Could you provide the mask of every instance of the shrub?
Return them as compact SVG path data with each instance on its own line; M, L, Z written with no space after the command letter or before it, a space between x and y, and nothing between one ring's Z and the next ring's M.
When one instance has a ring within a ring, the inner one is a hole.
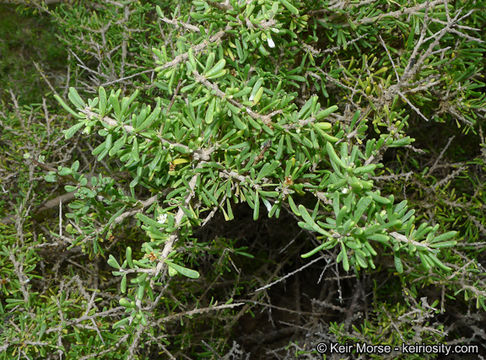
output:
M52 95L74 122L64 133L66 140L81 143L77 159L56 168L34 158L31 169L40 166L45 184L64 184L69 210L58 219L42 237L34 236L19 242L11 225L5 230L3 256L10 261L1 278L17 278L4 285L2 311L11 317L12 328L3 332L5 359L22 354L31 357L63 356L67 358L144 358L159 353L204 357L245 355L238 345L238 335L225 333L239 319L268 295L279 269L262 284L229 275L237 265L251 270L265 255L251 244L240 245L236 235L204 243L198 235L216 219L236 223L247 205L255 223L264 217L291 220L303 230L295 238L303 241L298 249L288 250L292 239L284 239L281 250L270 244L268 258L277 259L276 251L293 255L283 263L302 266L275 280L275 285L323 259L323 276L332 280L327 268L335 269L335 287L325 301L317 296L307 316L316 316L318 309L338 309L342 316L332 316L324 338L312 335L312 345L297 337L293 346L300 355L312 356L317 341L330 340L399 344L403 342L433 343L460 338L445 315L456 306L466 309L472 303L479 318L484 318L486 293L479 241L484 235L484 154L464 154L459 163L449 163L446 158L461 157L458 143L451 155L445 154L451 143L427 149L428 141L440 141L431 130L484 144L481 127L485 109L483 53L485 17L472 2L389 3L385 1L346 4L342 3L267 0L214 2L195 0L191 2L115 2L94 2L86 6L65 4L43 10L55 19L64 43L71 48L74 77L66 99L60 94ZM36 269L47 236L61 248L65 259L85 272L70 269L59 275L55 265L50 272L56 290L51 293ZM207 301L205 287L226 276L234 284L221 297ZM183 318L219 311L211 320L213 332L200 340L196 332L206 324ZM470 331L478 325L472 320L463 325ZM164 326L177 319L186 326ZM209 258L218 257L218 265L210 266ZM82 259L80 264L73 260L74 253ZM393 327L398 336L383 330ZM374 315L359 320L369 310Z

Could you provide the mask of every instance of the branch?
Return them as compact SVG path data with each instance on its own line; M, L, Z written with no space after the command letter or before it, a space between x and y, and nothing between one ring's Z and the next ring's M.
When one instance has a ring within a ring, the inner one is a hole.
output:
M248 107L243 105L237 101L227 96L224 92L220 90L217 84L210 82L207 78L202 75L196 70L194 70L193 73L196 81L201 83L216 93L216 95L222 99L225 99L233 105L239 109L243 110L254 119L262 121L267 127L271 122L271 118L277 114L282 113L282 110L275 111L267 115L262 115L253 111Z
M158 263L155 270L152 270L153 275L150 282L150 286L153 287L155 280L163 268L165 261L172 250L175 242L177 241L178 237L177 233L173 233L166 242L161 254L158 260ZM192 177L189 183L189 191L184 200L184 206L187 207L189 203L194 196L194 190L198 179L199 173L195 173ZM179 209L175 217L175 226L177 229L180 225L185 214L181 206ZM195 169L201 169L206 162L202 160Z
M166 322L179 319L184 316L190 316L217 310L228 309L244 305L246 303L236 303L232 304L227 304L215 306L205 307L206 308L195 309L168 316L158 320L156 325L159 325Z

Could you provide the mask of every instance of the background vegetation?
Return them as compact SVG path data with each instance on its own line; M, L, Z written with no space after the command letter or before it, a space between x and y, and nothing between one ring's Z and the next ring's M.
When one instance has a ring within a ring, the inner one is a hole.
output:
M0 228L0 359L180 359L335 358L315 351L319 342L386 344L475 344L480 352L486 351L485 204L486 144L483 131L486 108L484 56L486 18L484 1L302 1L292 0L224 1L7 1L0 5ZM441 354L392 354L378 357L405 359L441 358ZM359 358L356 353L338 358Z

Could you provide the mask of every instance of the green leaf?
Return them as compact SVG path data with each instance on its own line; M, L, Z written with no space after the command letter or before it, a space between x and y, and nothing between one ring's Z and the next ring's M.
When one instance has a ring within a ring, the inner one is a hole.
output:
M195 279L199 278L201 276L200 275L197 271L190 269L184 267L176 264L168 260L165 260L165 262L169 267L170 268L183 275L190 278Z
M373 240L384 244L389 244L390 237L388 235L382 234L372 234L367 236L367 239Z
M215 54L214 52L210 52L207 58L206 65L205 63L205 68L204 72L206 72L206 74L211 66L212 68L215 58Z
M264 90L264 89L262 86L256 93L254 98L253 101L253 105L256 105L260 100L263 94Z
M159 105L157 105L150 115L136 128L136 131L141 131L151 126L153 122L157 119L161 111L161 106Z
M298 113L297 116L300 119L305 119L307 116L312 110L312 105L316 103L315 102L317 98L316 96L312 96L304 105Z
M331 161L331 165L337 165L342 168L344 169L348 168L346 166L341 159L342 158L339 158L330 142L327 142L326 144L326 148L330 159Z
M306 223L311 224L315 224L314 220L312 218L305 207L303 205L299 205L299 212L303 219L304 219Z
M115 142L113 146L110 150L109 152L109 156L113 156L114 155L125 145L127 137L126 133L125 135L120 138L116 141Z
M138 141L136 137L133 140L131 152L131 157L134 162L138 162L140 160L139 153Z
M128 325L129 323L130 317L129 319L128 317L121 320L120 320L113 324L112 328L115 329L119 328L125 325Z
M114 257L114 256L110 254L109 257L109 259L107 261L108 265L110 265L112 267L119 269L121 269L121 267L117 261Z
M369 191L365 193L372 198L372 199L378 203L385 205L387 205L391 204L391 201L387 198L383 197L375 192L374 192Z
M206 78L210 79L219 77L223 73L224 75L223 70L224 68L226 63L225 59L221 59L221 60L217 62L211 70L210 70L205 74Z
M44 176L45 181L54 183L55 182L57 181L57 177L55 173L54 172L50 172Z
M205 120L206 124L211 124L213 121L214 115L214 111L216 100L217 99L213 97L208 107L208 109L206 113Z
M251 90L249 101L253 101L256 96L257 93L260 89L263 83L263 79L262 78L258 78L253 87Z
M439 248L452 247L456 245L457 243L457 241L453 240L449 241L447 241L430 244L429 247L434 248Z
M121 306L130 308L133 307L133 306L130 300L126 298L121 298L119 301L119 303Z
M456 236L457 235L457 231L450 231L436 237L431 241L435 243L446 241Z
M363 214L368 208L372 201L372 200L371 196L361 197L356 206L356 209L354 213L353 220L354 222L358 223L358 222L361 218Z
M369 164L369 165L358 167L354 169L353 168L353 173L357 175L365 174L366 173L370 173L374 171L374 169L378 166L375 164Z
M68 139L72 138L77 131L83 127L84 123L81 122L74 125L68 129L64 131L65 137L67 139Z
M227 215L228 219L227 221L233 220L234 218L234 217L230 200L227 197L226 201Z
M119 115L120 113L120 104L118 99L119 93L120 92L116 92L116 93L112 91L109 97L109 100L108 100L112 107L116 115Z
M348 256L346 250L346 248L343 242L341 242L341 248L342 248L341 252L342 256L343 268L345 271L349 271L349 261Z
M127 246L126 251L126 257L127 263L130 268L133 268L132 254L132 250L130 246Z
M141 213L137 213L136 216L136 217L144 223L150 226L155 226L153 227L159 228L163 225Z
M424 256L429 259L438 267L443 270L447 271L451 271L452 269L441 262L435 255L431 253L424 254Z
M156 11L159 17L163 18L164 16L164 15L159 5L156 5Z
M289 11L290 12L294 15L298 15L299 13L298 9L287 0L280 0L280 1Z
M78 168L79 170L79 164L80 166L79 160L77 160L71 165L71 169L73 172L77 172Z
M411 143L415 140L409 137L405 137L400 139L395 140L390 144L387 146L392 147L400 147L411 144Z
M318 129L323 131L327 131L331 130L332 126L332 124L328 122L318 122L314 124Z
M401 274L402 272L403 274L403 265L401 260L398 254L394 254L394 262L397 272Z
M287 199L290 207L293 213L298 216L301 216L301 214L294 201L292 197L289 195Z
M84 109L86 106L85 102L82 100L77 91L74 87L70 87L69 89L68 96L70 100L76 107L80 109Z
M196 70L197 68L197 64L195 59L194 54L193 48L190 48L188 52L189 63L190 63L192 70Z
M123 275L120 286L120 290L122 294L126 293L127 285L127 279L126 275L127 274Z
M258 220L259 216L259 210L260 206L259 193L258 191L255 191L253 214L253 219L254 221Z
M317 113L316 117L315 117L317 121L319 121L323 119L329 115L337 110L338 110L338 106L334 105L324 110L322 110L318 113Z
M104 142L99 145L92 151L92 155L97 156L103 151L105 150L106 146L106 142Z
M302 258L307 258L313 255L322 250L328 249L334 247L336 241L333 239L323 242L323 243L307 253L301 255Z
M145 285L146 284L142 283L138 286L136 296L138 300L142 300L145 292Z
M279 166L281 164L277 161L273 161L270 163L265 163L264 165L259 172L257 178L256 177L256 182L260 182L263 178L268 176L274 173L274 172Z
M98 91L99 97L99 112L100 116L104 116L105 114L106 109L107 105L107 98L105 89L103 87L99 87Z
M302 217L305 221L306 224L314 231L326 236L331 237L330 233L324 230L317 225L313 219L307 211L307 210L303 205L299 205L299 212Z
M355 253L354 256L356 261L359 266L363 268L367 268L368 266L368 265L364 257L358 253Z
M338 213L336 215L336 226L338 227L342 225L343 221L344 218L348 211L348 209L346 205L342 206Z

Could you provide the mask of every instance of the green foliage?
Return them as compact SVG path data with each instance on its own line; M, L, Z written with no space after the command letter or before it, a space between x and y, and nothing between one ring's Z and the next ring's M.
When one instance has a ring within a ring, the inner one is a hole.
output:
M437 308L438 300L433 304L428 304L424 298L421 303L412 302L414 303L405 305L398 303L393 305L386 303L380 304L380 308L375 308L369 319L365 319L360 327L354 326L351 332L346 331L344 324L333 323L330 327L330 332L334 334L339 342L344 344L361 343L390 345L393 348L402 346L402 344L413 344L436 345L445 342L445 336L442 325L433 323L434 316L440 312ZM399 359L431 359L436 358L437 354L400 354L399 352L393 357ZM370 354L370 359L380 359L384 355ZM422 329L433 327L436 331L422 331ZM416 325L413 327L409 326L412 322ZM414 311L410 311L410 307L414 307Z
M371 316L363 321L338 319L328 330L339 341L363 341L396 345L408 341L437 342L446 339L441 321L428 321L446 307L445 297L428 306L421 289L436 285L453 302L464 292L464 307L471 302L479 313L486 310L484 271L476 243L484 240L484 155L464 155L468 162L451 167L452 171L434 175L445 150L432 161L415 147L427 143L426 125L484 141L482 130L486 103L483 61L485 15L472 2L418 3L377 1L335 6L326 1L196 1L188 2L94 2L90 5L62 4L54 8L41 7L57 24L62 42L71 49L69 71L76 75L64 94L52 94L60 106L58 111L73 121L62 127L66 143L84 140L75 161L53 161L48 150L43 156L57 166L46 165L36 153L16 157L17 164L32 159L30 181L36 165L42 168L36 179L72 195L66 215L61 213L59 223L51 222L46 234L70 251L78 251L84 258L81 268L107 284L88 292L73 267L52 276L59 294L42 284L31 289L25 282L40 278L35 268L44 238L28 236L19 242L11 226L2 237L2 255L18 254L21 258L2 265L2 279L14 278L3 285L1 313L9 312L24 337L20 339L11 328L0 335L6 342L4 360L18 355L47 357L57 351L67 357L141 358L187 346L190 355L211 357L198 348L189 329L167 338L165 323L197 314L206 292L197 287L228 275L235 285L221 307L212 297L205 311L223 310L226 317L234 316L234 297L254 285L231 278L236 256L255 265L258 256L232 238L199 244L195 234L219 213L225 221L238 220L237 206L249 206L253 221L291 214L307 239L298 252L307 263L320 256L335 265L339 287L340 277L390 277L382 289L374 286ZM203 266L208 253L220 257L214 267ZM212 343L221 354L231 348L226 340ZM229 329L214 320L215 333L223 335ZM12 114L10 127L23 126ZM195 304L193 312L179 304ZM29 224L16 226L26 232ZM392 306L389 297L398 299Z
M63 69L65 55L64 48L58 45L54 36L51 31L54 27L47 18L32 15L28 16L21 16L13 9L5 5L0 5L0 31L2 35L0 43L0 101L11 102L12 98L8 90L12 90L16 97L19 97L22 104L38 103L47 88L42 79L40 74L45 75L41 70L44 64L49 63L49 72L59 74ZM55 84L59 83L53 79Z

